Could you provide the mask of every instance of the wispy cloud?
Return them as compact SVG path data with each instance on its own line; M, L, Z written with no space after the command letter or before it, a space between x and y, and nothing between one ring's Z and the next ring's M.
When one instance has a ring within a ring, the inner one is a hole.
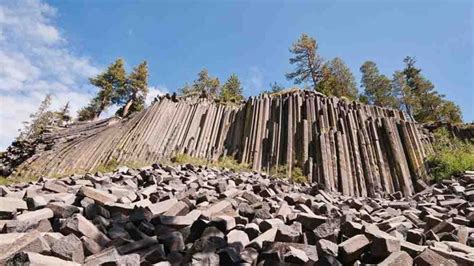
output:
M29 114L35 111L41 101L48 92L53 94L53 108L57 108L70 100L71 110L74 114L79 108L87 103L91 96L89 91L94 91L87 82L87 78L97 74L99 69L89 58L71 53L70 45L61 33L61 29L54 25L53 20L57 12L55 8L39 0L24 0L20 1L1 1L0 7L0 150L5 149L12 141L21 127L21 122L28 119Z
M148 93L146 98L145 101L146 106L150 106L154 99L158 96L164 95L164 94L168 93L168 88L167 90L166 86L160 85L156 86L150 86L148 89Z
M263 90L264 82L264 76L262 71L259 67L253 66L254 67L250 67L248 71L247 78L244 79L244 86L251 95L254 95Z

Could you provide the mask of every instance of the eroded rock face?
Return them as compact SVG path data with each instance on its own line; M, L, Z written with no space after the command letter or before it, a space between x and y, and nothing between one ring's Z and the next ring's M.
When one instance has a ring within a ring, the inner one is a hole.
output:
M439 263L446 265L474 265L474 209L471 196L474 189L474 173L467 173L460 180L447 180L429 187L412 197L405 197L397 192L382 198L351 197L318 189L317 184L309 185L292 184L283 179L275 179L263 174L248 172L236 173L231 171L195 166L154 166L140 169L120 169L113 173L77 175L56 180L44 178L35 183L0 186L0 212L3 216L0 222L0 264L15 265L24 263L50 265L93 265L114 263L119 265L184 264L231 265L235 264L268 265L294 264L317 265L377 264L386 265L433 265Z
M351 196L376 196L384 192L391 193L398 191L404 196L411 196L424 188L420 178L425 177L423 160L431 149L428 138L401 111L376 107L325 96L312 91L297 90L276 95L266 94L251 98L241 105L224 105L202 98L173 99L168 96L160 97L152 106L129 119L121 120L115 118L85 123L78 123L57 131L43 135L40 142L34 142L24 149L14 146L0 158L0 172L15 170L15 174L32 176L55 175L80 171L87 172L111 164L151 164L161 159L184 153L211 161L226 156L234 157L238 162L247 164L257 171L265 170L280 165L288 165L288 176L298 167L312 181L318 182L328 190ZM220 193L229 189L221 183L216 190ZM260 199L246 195L250 203ZM267 213L255 213L264 217ZM61 189L53 185L51 189ZM262 196L271 196L268 192Z

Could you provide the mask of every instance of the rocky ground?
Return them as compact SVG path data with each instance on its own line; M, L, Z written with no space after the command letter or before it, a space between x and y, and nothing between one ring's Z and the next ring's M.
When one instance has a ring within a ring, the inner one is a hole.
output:
M207 265L272 265L283 264L332 265L369 264L392 265L474 265L474 173L467 173L457 181L449 180L429 187L410 198L403 198L401 193L393 194L384 199L357 198L327 193L315 186L301 185L255 173L239 173L189 165L177 167L155 165L151 167L135 170L123 168L111 174L79 175L55 180L42 178L36 183L0 186L0 264L15 265L97 265L101 264L114 265L184 264Z

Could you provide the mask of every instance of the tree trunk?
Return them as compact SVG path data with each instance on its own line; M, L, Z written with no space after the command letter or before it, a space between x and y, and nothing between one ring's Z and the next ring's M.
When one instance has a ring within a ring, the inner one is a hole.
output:
M407 103L405 103L405 107L409 116L413 122L416 122L412 112L411 105L410 105Z
M98 112L98 114L97 112L92 120L93 121L97 120L99 118L100 114L100 112Z
M100 115L105 108L105 106L106 106L104 102L102 102L99 109L96 113L93 119L94 121L98 119L100 116Z
M125 117L126 117L132 104L133 104L133 100L134 101L132 97L126 104L124 107L122 114L123 119Z
M317 88L317 81L315 75L316 75L314 67L313 56L311 52L309 52L308 55L308 67L310 71L310 73L313 83L314 88L313 88L316 92Z

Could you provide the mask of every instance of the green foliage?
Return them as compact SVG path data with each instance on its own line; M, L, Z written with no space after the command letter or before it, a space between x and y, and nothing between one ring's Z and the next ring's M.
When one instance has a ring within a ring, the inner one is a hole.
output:
M437 119L439 122L450 123L462 123L462 113L460 107L453 102L452 101L444 100L439 107L439 110Z
M407 86L406 79L402 71L395 71L391 81L391 85L393 92L396 96L399 103L399 107L404 110L413 118L412 110L412 106L414 106L416 102L416 98L414 96L411 92L411 88Z
M277 165L279 166L275 166L270 169L270 175L276 178L284 179L287 178L288 174L288 166L286 165ZM300 183L306 183L308 180L307 176L304 175L302 169L299 167L293 167L292 170L291 175L291 179L293 182Z
M401 71L395 71L391 81L384 75L380 73L375 63L367 60L360 68L362 75L361 84L364 89L364 93L359 96L359 101L384 107L400 108L407 112L409 116L418 122L423 123L445 122L446 123L462 123L462 115L459 106L448 100L446 100L444 95L438 93L432 83L422 75L422 71L415 66L416 60L411 57L404 58L405 68Z
M275 165L277 166L273 166L270 170L270 175L276 178L284 179L287 178L287 165Z
M269 84L270 89L268 90L264 90L260 93L265 94L277 94L284 90L285 90L285 88L276 82L273 82Z
M126 74L123 59L119 58L112 64L107 68L107 70L92 78L90 78L90 83L100 89L96 97L91 101L89 111L94 110L96 113L94 117L97 118L104 109L111 104L113 98L116 91L124 87L126 83Z
M30 174L26 175L24 173L20 173L16 171L15 171L10 174L10 175L6 177L0 176L0 185L8 185L34 182L38 180L39 176Z
M103 111L111 104L115 104L122 105L117 114L125 117L131 113L141 111L144 107L144 103L148 90L148 86L147 82L148 76L148 69L146 60L133 69L133 71L127 76L124 66L124 60L118 59L105 70L105 71L90 79L91 84L99 88L99 92L86 107L81 108L78 113L78 121L92 120L98 118Z
M211 162L205 159L194 157L187 154L178 154L173 158L172 158L171 162L178 165L186 164L199 165L206 165L212 167L221 168L225 168L230 169L234 171L245 171L250 170L249 165L245 164L238 163L234 158L228 156L224 156L220 158L217 162Z
M146 96L148 92L148 69L146 60L136 67L133 70L126 78L126 81L123 87L118 87L114 93L112 99L112 103L122 105L120 109L120 116L125 117L129 114L134 112L141 111L144 107L144 103Z
M68 101L57 113L56 111L56 116L57 116L60 124L62 124L70 122L72 118L70 114L70 106Z
M240 81L237 76L238 75L232 74L226 82L222 87L221 94L221 99L225 102L239 102L243 100L242 89Z
M178 154L170 160L176 164L183 164L202 165L208 165L209 163L207 160L195 157L193 157L187 154Z
M10 184L18 182L17 179L2 177L0 177L0 185L10 185Z
M36 176L11 176L7 177L0 177L0 185L9 185L14 184L25 183L34 182L38 180L38 177Z
M304 175L302 169L298 167L294 167L292 170L292 177L291 177L294 182L299 183L306 183L308 180L307 176Z
M251 169L249 165L240 163L234 158L229 156L224 156L220 158L219 159L216 163L211 164L219 168L225 168L230 169L234 171L247 171Z
M285 88L276 82L272 82L274 83L270 83L270 92L273 93L278 93L284 90Z
M322 77L322 73L323 61L320 57L317 52L318 45L316 40L307 35L303 33L299 39L294 43L290 49L290 51L294 56L289 59L290 64L295 64L296 66L294 71L286 74L286 78L289 80L294 80L294 84L299 84L304 83L308 81L312 81L314 90L316 89L318 84Z
M186 96L194 95L198 95L204 92L209 95L215 98L219 97L220 91L220 82L218 78L209 76L208 70L204 68L198 74L198 78L194 81L192 85L186 83L184 87L178 90L178 94Z
M37 138L47 129L53 129L58 126L63 126L71 120L71 117L69 113L69 102L67 103L57 111L51 111L50 109L52 98L52 94L47 94L43 100L40 104L36 112L30 115L30 121L23 121L24 127L20 132L17 138L18 141L32 140Z
M184 83L186 84L181 88L178 89L178 94L181 95L187 96L193 94L198 94L198 93L193 86L188 83Z
M415 66L416 60L411 57L407 57L404 59L405 67L402 72L395 72L393 84L399 95L400 102L410 116L414 118L417 121L422 123L439 122L457 123L462 122L462 115L459 107L449 100L444 99L444 95L438 93L432 83L421 74L422 70Z
M99 113L99 103L97 100L99 99L94 98L88 105L82 108L78 111L78 120L81 121L89 121L95 119L97 116L98 111Z
M125 105L121 107L118 109L117 110L115 114L117 116L125 117L130 115L131 114L144 110L145 106L145 104L144 99L140 98L138 98L138 99L132 102L127 112L124 111L124 110L127 105Z
M47 94L41 103L36 112L30 115L30 121L23 121L24 127L20 132L19 137L18 135L17 140L21 141L31 139L33 139L37 137L45 130L47 126L52 124L54 120L54 113L48 110L51 104L52 96L51 94Z
M337 57L325 63L322 68L322 77L320 81L317 85L316 90L327 95L330 95L338 97L346 97L353 100L357 98L357 90L356 86L355 79L352 73L345 63L341 59Z
M363 94L360 94L358 97L358 101L364 104L369 104L369 100L367 96Z
M429 157L427 161L427 165L430 173L434 180L439 180L459 174L467 170L474 170L474 144L463 141L453 136L444 128L439 128L435 133L434 154Z
M220 87L220 83L218 78L209 76L208 71L207 69L202 69L198 74L198 79L195 81L193 86L199 91L204 91L211 95L215 97L219 94Z
M111 158L107 163L98 165L94 170L95 171L101 172L104 173L112 172L119 167L119 164L116 158Z
M370 104L378 105L378 106L394 108L397 107L397 100L392 89L391 82L385 75L380 74L378 69L375 63L371 61L367 61L361 66L360 71L362 72L362 76L361 83L363 88L364 86L363 100L365 100Z

